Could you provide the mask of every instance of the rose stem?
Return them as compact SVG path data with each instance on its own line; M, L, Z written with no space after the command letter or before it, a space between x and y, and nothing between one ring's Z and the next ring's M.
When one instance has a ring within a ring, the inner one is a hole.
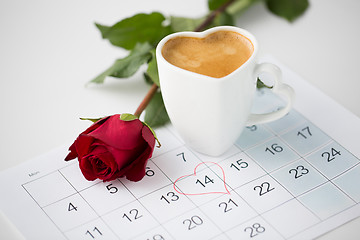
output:
M156 92L158 88L158 86L154 83L151 87L150 89L138 107L134 114L135 116L140 117L140 116L143 111L147 106L152 98Z
M217 15L223 12L228 6L232 4L235 0L230 0L221 6L217 9L211 12L207 17L194 31L197 32L204 30L207 26L211 24L211 23ZM158 88L158 86L154 83L136 110L134 114L135 116L140 117L141 114L145 109L156 92Z
M208 25L210 25L217 15L225 11L228 6L232 4L235 0L230 0L225 3L217 9L211 12L208 16L194 31L197 32L204 30Z

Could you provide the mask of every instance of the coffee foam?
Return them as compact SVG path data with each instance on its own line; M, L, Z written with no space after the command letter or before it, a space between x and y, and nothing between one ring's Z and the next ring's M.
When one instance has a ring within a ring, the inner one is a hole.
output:
M250 58L254 50L253 45L249 39L239 33L231 31L219 31L214 33L213 33L204 38L184 37L176 37L166 42L162 50L162 54L165 59L172 64L186 70L213 77L220 78L229 74L238 68Z

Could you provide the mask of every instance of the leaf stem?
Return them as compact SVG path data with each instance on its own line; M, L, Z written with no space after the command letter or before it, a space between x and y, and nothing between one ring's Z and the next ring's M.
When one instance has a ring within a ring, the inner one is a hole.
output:
M195 33L203 30L208 26L210 25L217 15L225 11L228 6L232 4L235 0L229 0L217 9L211 12L207 17L198 27L194 29ZM141 114L145 109L158 89L158 86L154 83L142 101L137 109L134 114L135 116L140 117Z

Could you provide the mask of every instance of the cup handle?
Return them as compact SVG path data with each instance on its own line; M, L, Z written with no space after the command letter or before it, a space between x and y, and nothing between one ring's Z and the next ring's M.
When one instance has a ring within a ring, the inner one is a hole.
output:
M274 79L274 84L271 90L276 94L281 95L285 97L287 101L287 105L285 107L278 110L270 113L258 114L250 114L246 124L248 126L264 123L276 120L284 116L291 110L295 97L295 93L292 87L282 82L282 74L280 68L273 64L269 63L262 63L256 65L254 71L256 78L260 73L264 72L268 73L272 75Z

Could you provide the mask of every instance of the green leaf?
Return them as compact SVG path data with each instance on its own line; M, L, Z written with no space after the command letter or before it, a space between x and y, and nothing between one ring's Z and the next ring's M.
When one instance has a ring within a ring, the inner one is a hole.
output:
M158 145L157 147L160 148L161 146L161 144L157 137L155 132L146 122L142 122L143 124L144 125L149 128L149 129L152 133L153 134L156 141L157 141Z
M230 0L208 0L208 7L210 11L215 10L222 6L224 4Z
M150 50L154 48L148 43L138 43L130 53L127 57L120 59L116 60L114 64L109 68L89 82L99 84L104 82L105 78L109 76L120 78L126 78L131 76L136 73L140 66L145 63L150 59L152 55L151 56Z
M213 22L212 26L225 26L223 25L234 26L235 24L234 17L225 11L218 15L216 17Z
M260 78L257 78L257 87L258 89L265 88L272 89L273 87L274 86L269 86L265 84L265 83L260 80Z
M144 79L147 84L152 85L153 84L153 80L151 78L147 73L148 72L144 72L143 75Z
M264 0L237 0L229 6L228 6L226 10L229 14L233 16L235 15L239 15L245 11L251 6L258 2L262 1Z
M124 113L120 115L120 120L127 121L132 121L136 119L138 119L138 117L132 114L126 113Z
M170 19L171 25L170 23L171 28L174 32L187 31L194 31L206 18L207 17L195 18L191 18L179 17L171 16ZM226 12L222 12L222 13L217 15L212 24L211 24L206 28L210 28L215 26L226 25L234 25L234 20L232 16Z
M309 4L308 0L266 0L266 4L268 9L274 14L284 18L291 22L293 21L300 16L305 12L309 5Z
M169 122L169 118L164 105L162 97L161 92L157 92L153 97L150 102L146 109L145 116L145 122L149 124L153 128L161 126Z
M205 17L199 18L191 18L179 17L171 16L170 19L170 24L172 31L176 32L187 31L192 31L204 21Z
M88 120L94 123L102 119L103 118L80 118L80 120Z
M133 49L137 42L142 42L140 43L148 42L154 46L165 36L171 33L171 29L170 26L164 26L163 21L164 23L165 18L162 14L157 12L155 12L148 14L140 13L128 18L124 19L110 27L102 25L96 23L96 26L100 31L104 39L108 39L113 45L121 47L129 50Z
M152 81L154 83L158 86L160 86L158 71L156 58L155 49L151 50L152 57L148 64L148 68L147 69L146 74Z

